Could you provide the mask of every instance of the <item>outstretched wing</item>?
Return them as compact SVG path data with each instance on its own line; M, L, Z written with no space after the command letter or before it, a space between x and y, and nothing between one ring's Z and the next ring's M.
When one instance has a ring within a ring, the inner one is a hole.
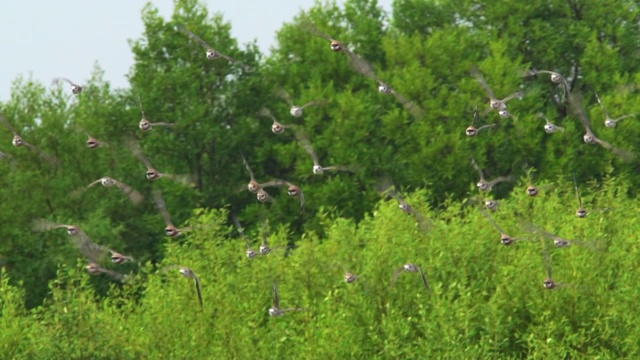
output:
M129 198L131 202L135 204L139 204L144 198L144 196L138 191L134 189L130 186L118 180L113 179L115 182L117 187L123 191Z
M424 284L427 291L430 291L430 287L429 286L425 275L422 269L418 266L416 266L422 278L422 280Z
M176 28L188 36L193 40L197 42L202 46L207 49L212 49L212 47L202 39L187 29L182 25L177 25Z
M198 298L201 308L203 308L203 301L201 291L201 285L199 279L196 274L192 271L191 272L192 276L194 280L195 286L197 293Z
M399 268L395 271L395 272L392 278L392 282L391 283L390 288L392 288L397 280L398 276L404 271L404 266Z
M162 194L159 190L154 190L153 193L154 201L156 202L156 206L162 215L167 225L173 225L164 200Z
M274 307L279 309L280 307L279 301L279 296L277 287L277 283L274 283L273 287L274 303Z

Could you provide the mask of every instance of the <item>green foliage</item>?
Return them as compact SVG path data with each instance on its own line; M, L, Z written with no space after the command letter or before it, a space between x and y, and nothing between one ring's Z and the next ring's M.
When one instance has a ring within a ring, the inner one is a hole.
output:
M577 201L570 181L563 181L534 199L522 193L504 200L492 218L511 235L530 238L510 246L500 245L499 234L473 205L453 202L437 214L422 205L416 208L434 222L428 234L419 230L414 219L398 210L395 201L379 203L372 215L359 222L323 214L319 215L325 238L306 231L295 243L295 249L279 250L250 260L244 256L245 244L226 223L227 211L198 209L190 223L197 229L185 239L167 242L165 259L159 265L141 264L141 271L122 284L112 284L106 296L96 295L93 286L94 278L76 268L60 268L49 286L51 297L39 308L26 310L22 303L22 288L11 286L3 274L2 289L3 353L14 358L27 358L37 349L39 356L146 358L284 358L345 358L502 357L631 357L639 351L637 341L637 264L636 223L622 214L637 210L637 204L616 190L620 184L611 179L602 184L597 196L585 196L585 206L592 211L585 219L575 218L571 204ZM574 235L586 245L551 249L553 276L558 283L569 284L552 290L543 289L542 280L546 277L543 239L525 231L522 225L529 221L561 236ZM306 310L271 319L266 311L272 304L271 285L278 281L282 307L301 307ZM402 273L394 287L389 287L394 270L408 262L419 264L426 274L432 291L426 292L416 274ZM181 276L171 265L189 266L200 278L205 307L200 310L192 280ZM285 226L272 230L268 240L274 249L290 243L293 235ZM346 270L360 276L354 284L345 284L341 279ZM406 199L415 204L426 194L417 191ZM247 232L253 247L257 247L258 230ZM615 209L597 211L614 203Z

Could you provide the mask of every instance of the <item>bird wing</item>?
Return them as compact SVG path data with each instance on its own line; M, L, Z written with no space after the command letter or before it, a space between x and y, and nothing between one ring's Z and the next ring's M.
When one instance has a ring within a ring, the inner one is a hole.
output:
M177 29L179 30L188 36L193 40L197 42L202 46L208 49L212 49L212 47L202 39L187 29L182 25L177 25Z

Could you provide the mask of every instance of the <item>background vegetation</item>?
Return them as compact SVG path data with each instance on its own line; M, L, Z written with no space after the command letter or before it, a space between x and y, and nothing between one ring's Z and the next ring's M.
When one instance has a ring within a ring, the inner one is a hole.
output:
M2 111L23 138L61 160L57 167L24 148L12 148L10 131L0 131L1 150L14 156L0 161L0 194L1 238L0 352L3 358L485 358L633 358L639 354L637 214L638 160L626 161L601 147L582 142L583 127L547 76L522 78L525 68L555 70L568 77L573 93L581 97L596 135L622 149L637 150L640 128L636 118L625 120L613 129L603 127L604 115L593 94L596 90L614 117L640 112L640 10L634 1L548 1L506 2L395 0L392 14L386 14L371 0L319 3L281 27L276 48L264 55L251 43L241 49L230 35L230 24L194 0L177 1L172 19L163 19L150 4L143 10L144 35L130 44L136 61L130 75L131 89L113 89L103 79L98 65L84 93L72 97L68 88L47 88L33 79L18 78ZM106 276L91 276L82 269L86 264L63 230L35 233L30 226L36 217L79 226L96 242L135 257L133 264L103 266L129 274L128 281L119 284ZM378 93L376 82L354 71L345 55L330 51L327 41L304 30L301 24L309 21L346 44L377 69L377 75L426 111L417 119L392 97ZM495 221L511 235L531 238L509 247L499 244L499 234L482 215L473 200L478 175L469 162L474 157L489 178L512 173L517 181L498 185L492 194L501 200ZM471 122L474 106L487 107L487 95L468 71L476 64L499 98L523 88L527 95L508 103L514 119L502 119L493 111L481 121L500 125L469 139L463 132ZM284 124L295 123L306 130L323 164L356 165L358 172L312 175L310 158L289 129L279 136L270 132L270 121L257 113L267 105ZM304 213L283 188L271 192L276 204L259 204L252 193L237 191L249 180L239 153L246 156L259 181L282 178L302 186L307 204ZM548 292L541 285L547 274L543 250L550 245L521 225L529 221L565 238L583 240L583 246L550 249L554 280L565 285ZM155 167L162 172L198 175L196 187L161 180L151 183L144 176L144 168L125 145L127 136L136 136ZM414 219L381 197L377 186L383 176L391 176L413 206L434 222L429 232L420 231ZM228 219L237 213L257 248L263 219L268 218L271 244L288 248L252 260L245 257L246 246ZM78 197L69 194L103 176L118 178L147 195L142 205L134 207L121 192L96 186ZM195 226L188 236L173 239L163 236L164 222L151 199L151 189L162 190L174 223ZM203 49L175 28L181 23L220 51L253 67L251 72L224 60L206 60ZM287 104L273 94L282 85L299 104L313 99L324 100L324 106L308 108L300 120L290 117ZM189 266L200 277L205 307L200 311L191 281L163 268L174 263ZM393 289L388 288L394 271L408 261L422 266L432 287L428 294L414 274L402 273ZM270 319L271 285L278 281L283 307L302 307L306 310ZM148 133L140 133L138 95L150 120L176 122L176 129L156 128ZM590 216L576 219L577 200L571 179L575 174ZM549 185L536 199L524 195L530 169L537 185ZM547 135L537 113L542 112L566 131ZM92 150L85 147L86 132L110 145ZM346 284L341 278L346 270L361 276L355 284Z

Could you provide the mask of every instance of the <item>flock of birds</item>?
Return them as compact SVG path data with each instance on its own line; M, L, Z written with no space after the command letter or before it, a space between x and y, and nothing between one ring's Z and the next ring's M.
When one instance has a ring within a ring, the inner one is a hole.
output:
M37 219L32 222L34 232L65 228L73 243L88 260L87 271L93 275L105 274L118 281L126 281L127 275L104 267L99 264L107 254L115 265L133 261L132 257L95 243L77 226L57 223L44 219ZM352 68L361 74L376 81L380 93L393 95L416 119L426 114L422 108L399 93L376 75L373 67L338 40L322 32L313 23L307 22L300 26L310 33L328 40L332 51L346 55ZM595 135L577 94L572 93L567 79L558 72L532 69L521 75L528 77L535 77L541 74L550 75L551 82L558 85L563 94L556 98L565 102L577 116L586 130L583 139L586 144L598 144L626 160L633 158L633 153L615 147ZM524 91L517 91L502 99L498 99L477 68L472 68L471 75L477 80L489 97L489 107L480 112L476 106L471 125L465 129L465 135L475 138L481 131L495 127L499 124L478 125L481 115L486 115L493 111L497 112L500 118L509 118L513 115L508 111L507 103L513 99L525 96ZM294 132L296 140L307 152L313 163L312 174L320 175L328 171L355 172L357 167L343 165L323 166L306 133L299 126L282 124L267 107L263 107L258 114L272 120L271 131L275 134L280 134L289 129ZM258 182L245 156L240 154L249 176L249 182L241 188L253 193L259 202L275 202L265 189L272 187L286 187L288 195L299 199L301 210L305 208L305 198L301 187L288 181L277 179L262 183ZM193 176L162 173L154 168L135 139L130 137L125 140L131 152L147 169L145 175L151 181L164 178L192 186L195 180ZM387 178L380 181L379 191L386 197L391 197L398 201L401 210L414 216L420 228L425 231L430 228L432 222L409 205L395 188L392 181ZM477 195L474 201L489 222L500 234L501 244L508 245L531 238L510 236L495 222L487 210L495 212L500 202ZM107 188L116 187L126 194L132 203L139 204L144 198L142 194L122 181L109 177L103 177L92 182L87 186L72 193L76 197L99 183ZM179 24L177 29L206 49L206 57L210 60L223 59L250 71L248 66L216 50L203 40ZM164 231L167 236L176 237L192 229L175 227L160 191L154 190L153 195L156 206L167 224ZM1 112L0 122L13 133L13 145L18 148L27 147L52 164L58 164L59 160L23 139ZM253 249L238 219L234 216L234 223L247 246L246 255L249 259L268 254L277 249L269 246L267 233L263 229L263 241L257 252ZM487 194L499 183L516 180L511 176L501 176L488 181L475 160L471 158L471 164L478 172L477 189ZM589 245L581 241L564 239L533 224L525 224L529 231L552 240L556 247L567 247L573 244ZM276 94L290 105L290 115L297 118L302 116L307 108L322 104L320 100L297 106L284 88L278 88ZM418 264L408 263L394 271L391 282L392 288L402 272L419 273L425 289L431 291L426 276ZM203 303L199 278L191 268L180 265L171 265L162 270L178 269L181 275L194 281L199 303L202 308ZM271 316L281 316L288 312L306 310L302 308L281 308L277 283L273 283L273 305L268 311ZM142 118L139 123L140 130L146 133L156 127L174 127L174 123L152 122L146 118L142 104L138 96ZM543 283L545 288L552 289L565 284L553 281L549 246L545 243L545 262L548 276ZM605 113L605 126L613 128L622 120L634 116L634 114L612 118L596 92L596 98ZM542 113L536 115L545 120L544 131L550 134L565 130L551 121ZM72 93L76 95L83 93L83 87L66 78L55 78L52 83L66 82L70 85ZM576 216L582 218L587 217L587 211L583 206L575 176L574 183L579 205ZM108 145L87 134L86 146L93 149ZM542 189L535 186L532 181L526 190L528 196L537 196ZM355 274L347 271L344 275L345 283L354 283L359 277ZM10 154L0 152L0 158L12 158Z

